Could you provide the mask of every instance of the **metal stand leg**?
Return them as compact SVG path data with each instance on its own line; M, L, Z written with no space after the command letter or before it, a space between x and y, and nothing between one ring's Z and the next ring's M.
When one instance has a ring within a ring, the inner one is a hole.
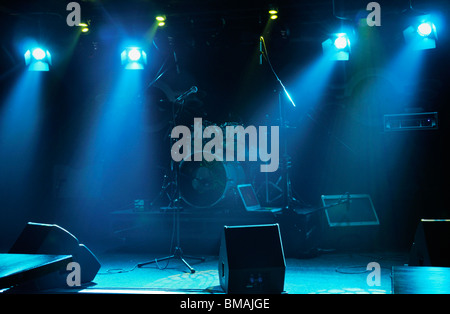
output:
M138 264L137 267L140 268L146 265L172 259L178 259L182 261L185 266L189 269L191 273L195 273L195 269L190 266L188 262L184 259L182 250L180 246L180 212L181 208L177 205L180 199L180 195L178 185L178 167L172 159L170 164L171 176L171 181L167 183L164 181L162 189L159 195L161 197L164 193L168 193L169 201L169 205L166 209L175 211L176 237L176 246L173 254L169 256ZM191 89L178 97L172 104L172 127L176 125L177 114L177 110L175 109L175 105L179 105L183 103L186 96L193 92L197 92L197 87ZM195 259L205 261L205 257L200 257L186 256L186 258ZM170 127L169 129L167 134L170 134ZM166 180L167 176L163 179ZM172 138L171 141L175 141Z
M176 222L175 220L176 226L176 246L173 254L169 256L142 263L140 263L136 266L139 268L150 264L173 259L178 259L182 261L185 266L189 269L190 273L195 273L195 269L186 261L184 257L191 259L195 259L203 261L206 259L204 257L184 256L182 250L180 246L180 224L179 213L180 209L176 207L176 217L175 215Z

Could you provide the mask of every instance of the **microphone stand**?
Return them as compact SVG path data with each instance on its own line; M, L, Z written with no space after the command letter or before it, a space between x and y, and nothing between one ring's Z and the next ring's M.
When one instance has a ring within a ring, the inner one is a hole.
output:
M172 175L171 182L163 186L163 191L172 186L172 193L169 194L169 205L163 209L168 210L174 210L174 223L176 242L175 249L172 255L137 264L138 268L154 263L158 264L158 262L171 260L172 259L178 259L182 261L185 266L189 269L190 273L195 273L195 269L186 261L184 257L204 261L205 257L197 257L184 255L180 245L180 211L183 209L178 204L180 200L180 193L178 183L179 168L171 158L170 167ZM172 128L176 125L177 114L175 110L175 105L182 105L184 102L184 98L192 93L197 92L197 87L191 87L191 89L180 95L172 104ZM170 142L171 150L173 143L173 139Z
M262 56L266 60L272 72L282 89L278 93L278 99L280 131L280 136L281 140L279 144L281 146L280 150L281 154L280 162L281 168L282 187L281 188L283 196L283 208L287 210L292 210L292 204L296 201L293 196L290 178L289 174L291 166L291 158L288 153L287 144L287 131L288 127L286 122L284 118L285 114L284 109L282 98L283 92L295 108L296 107L295 103L290 96L284 85L276 73L269 59L265 43L263 36L260 36L260 64L262 64Z
M282 89L279 92L278 99L279 113L281 146L281 152L282 154L280 162L281 166L281 171L283 198L284 204L286 209L290 209L294 202L298 202L293 196L293 194L289 174L289 170L291 167L291 158L288 153L287 144L287 133L288 127L284 118L285 116L285 106L283 106L282 96L284 92L286 97L293 106L293 107L297 107L281 80L276 73L272 65L268 56L267 50L263 36L260 36L259 50L260 56L259 64L262 65L263 56L267 62L272 72ZM351 152L354 153L352 149L342 141L334 135L327 129L329 135ZM316 124L320 125L310 114L305 115Z
M290 209L291 205L291 201L292 195L291 187L289 175L289 171L291 164L290 157L287 152L287 143L286 139L287 133L287 128L286 123L284 119L284 107L282 103L282 93L280 90L278 93L279 121L280 125L280 143L279 141L281 156L280 155L281 176L283 199L283 204L285 209Z

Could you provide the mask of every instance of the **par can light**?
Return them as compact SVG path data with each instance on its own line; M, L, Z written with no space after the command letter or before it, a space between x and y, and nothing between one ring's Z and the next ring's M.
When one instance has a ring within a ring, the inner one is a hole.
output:
M426 37L431 35L432 31L433 31L433 27L431 23L427 22L420 24L417 29L418 32L420 36Z
M145 52L142 48L136 47L127 47L121 54L121 62L125 69L130 70L143 70L145 66L147 63L147 56Z
M35 47L35 48L27 50L24 55L25 61L26 66L27 66L29 71L49 71L49 67L51 64L51 56L49 51L44 49L40 47Z

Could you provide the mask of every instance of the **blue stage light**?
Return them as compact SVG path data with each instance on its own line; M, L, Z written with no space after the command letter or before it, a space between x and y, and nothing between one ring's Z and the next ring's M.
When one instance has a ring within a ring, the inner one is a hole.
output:
M134 48L128 51L128 58L132 61L137 61L141 58L141 54L139 50L135 48Z
M40 48L37 48L33 50L32 55L36 60L41 60L45 58L46 56L46 55L45 51Z
M144 69L144 68L147 63L147 56L145 52L142 48L136 47L128 47L122 52L121 56L121 60L122 64L125 68L125 69L134 70L140 70Z
M341 50L346 48L349 44L348 45L349 41L348 38L346 34L338 34L338 37L335 39L334 44L337 49Z
M348 61L350 57L351 48L351 44L349 36L345 33L337 33L332 35L326 40L322 43L323 53L328 56L330 60L343 61Z
M427 22L420 24L417 29L418 32L421 36L425 37L430 36L433 30L433 26L431 23Z
M404 30L403 34L406 42L413 50L418 50L435 49L438 38L435 24L432 19L430 15L425 15L417 17L413 20L408 28Z
M25 59L25 62L28 67L29 72L30 71L49 71L49 67L51 64L51 56L49 51L39 47L35 48L31 49L33 50L27 50L24 55Z

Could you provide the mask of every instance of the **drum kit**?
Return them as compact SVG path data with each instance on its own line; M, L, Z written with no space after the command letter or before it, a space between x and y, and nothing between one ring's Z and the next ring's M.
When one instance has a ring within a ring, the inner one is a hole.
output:
M164 195L168 196L168 205L159 209L174 214L175 235L176 239L175 251L172 255L165 257L138 264L139 268L149 264L175 259L181 260L192 274L196 271L185 259L185 257L193 259L205 260L202 257L184 256L180 244L180 213L186 206L192 209L207 208L212 208L219 204L233 192L237 195L235 189L237 185L245 182L246 178L242 165L238 162L200 161L194 161L192 157L190 162L182 161L178 163L171 160L168 171L168 175L164 176L163 182L158 198ZM183 93L172 101L157 102L157 106L160 107L165 103L171 105L171 109L165 109L166 112L171 110L171 121L165 122L160 119L156 129L146 129L151 132L160 131L163 124L169 129L165 134L170 135L172 127L177 125L177 119L180 113L184 111L185 99L199 90L195 87L191 87L188 91ZM226 123L220 126L223 130L231 123ZM170 138L168 150L173 145L173 139ZM206 121L202 126L205 127L213 123ZM158 112L163 112L160 108Z
M199 209L216 208L221 205L224 200L238 195L236 188L237 184L249 183L247 179L249 173L247 164L237 161L207 161L203 159L197 162L194 156L197 152L194 146L194 138L192 137L192 143L191 152L188 157L176 163L171 157L169 164L165 156L163 161L166 166L160 166L166 169L165 174L162 178L160 192L152 202L150 208L158 208L166 210L177 208L188 208L192 210ZM168 153L176 140L170 137L172 128L187 122L192 123L194 116L199 114L196 110L189 110L192 103L198 104L192 91L199 91L195 86L177 96L168 86L159 84L156 88L152 89L152 101L148 107L153 106L153 108L147 108L143 113L152 116L148 124L144 126L144 131L163 138L161 145L167 146ZM226 122L219 125L207 120L203 120L200 128L203 132L207 127L216 126L222 130L223 134L228 126L238 126L243 124L235 122ZM223 150L226 151L227 144L224 137ZM192 135L196 126L190 125ZM254 169L258 167L257 162L253 162ZM203 139L202 148L208 139ZM164 97L167 93L170 96ZM249 150L246 149L246 156Z
M138 264L138 267L175 258L181 260L193 274L196 270L185 260L180 245L179 233L180 219L180 213L185 207L192 210L201 209L213 209L219 207L227 199L232 199L235 201L239 196L237 189L238 184L253 183L247 178L249 171L245 171L243 163L238 161L208 161L204 160L200 161L195 161L193 157L188 161L175 162L171 159L168 174L164 178L160 193L158 197L165 195L168 197L168 205L160 209L174 214L176 243L175 251L172 255L147 262ZM166 124L170 128L177 125L177 120L179 112L181 111L179 107L184 106L184 98L182 93L172 104L172 121ZM234 125L242 125L235 122L228 122L218 125L224 132L227 126ZM216 124L203 120L203 128ZM169 150L175 140L170 139L170 145ZM270 182L271 185L276 185L280 183L280 180L275 183ZM190 256L187 258L200 259L204 259L197 257ZM254 167L259 169L259 165L254 165ZM166 134L171 134L170 129ZM283 191L279 187L278 192ZM190 88L191 91L196 89ZM226 143L223 144L225 149ZM196 151L192 151L193 155Z
M180 244L179 233L181 204L182 202L192 208L214 208L231 195L237 196L237 186L246 182L246 176L241 163L237 161L192 161L193 157L189 162L180 161L177 165L171 158L169 176L165 176L160 195L169 195L169 205L164 209L171 210L175 213L176 239L176 247L173 255L139 264L138 267L164 260L169 260L175 258L180 260L187 266L191 273L196 272L184 259ZM266 202L270 201L268 192L269 186L274 186L279 194L275 199L281 199L283 209L291 209L293 203L298 201L293 197L289 174L290 158L287 152L286 132L287 126L284 119L284 110L282 96L286 95L292 104L295 105L270 63L266 52L261 50L261 55L269 63L271 70L281 87L278 94L279 115L281 147L280 174L275 183L269 181L269 177L265 176L265 186ZM199 91L195 85L188 90L168 98L171 109L171 120L168 134L171 134L171 127L177 126L180 113L185 112L187 100ZM166 72L162 72L149 86L163 83L158 79ZM231 122L220 125L223 131L227 125L238 124ZM168 112L167 108L161 108L161 103L158 110ZM174 139L170 138L170 151ZM194 257L189 258L204 260L204 258ZM204 122L203 128L209 124ZM159 125L163 121L159 120Z

